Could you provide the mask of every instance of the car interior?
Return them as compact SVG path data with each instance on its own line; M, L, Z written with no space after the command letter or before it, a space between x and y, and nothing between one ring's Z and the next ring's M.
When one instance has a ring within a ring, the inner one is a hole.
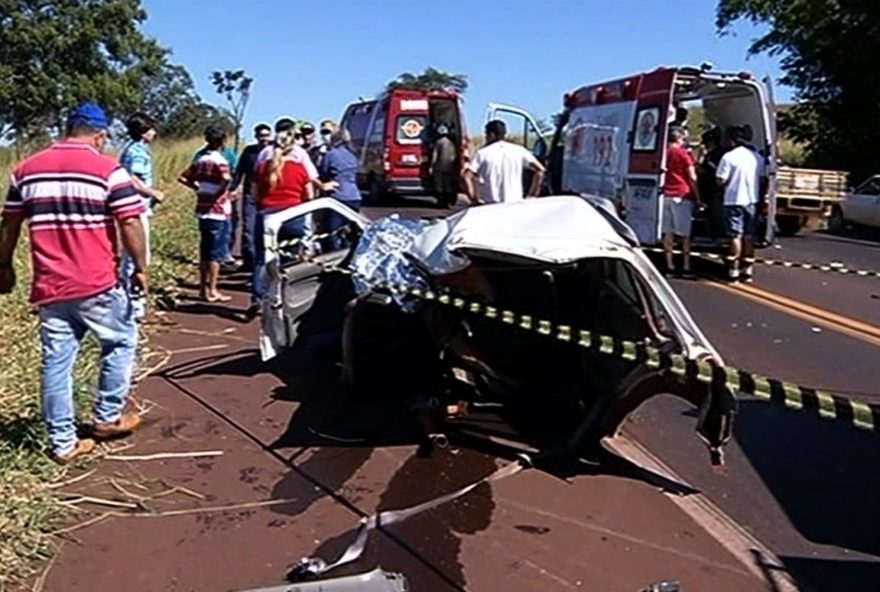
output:
M428 172L434 144L438 136L436 132L439 125L445 125L448 131L448 136L457 148L461 145L462 130L459 124L459 117L456 100L445 98L431 98L429 102L429 108L428 127L425 133L427 140L424 145L424 154L423 162L425 166L422 172L426 186L430 186L431 180ZM462 155L458 152L456 166L457 170L461 168L461 159Z

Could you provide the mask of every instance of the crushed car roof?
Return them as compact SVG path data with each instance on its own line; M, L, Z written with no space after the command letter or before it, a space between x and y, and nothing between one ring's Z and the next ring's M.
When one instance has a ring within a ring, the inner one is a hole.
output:
M551 263L564 263L586 258L612 256L614 251L629 250L633 247L597 208L585 199L577 196L555 196L518 202L486 205L463 210L439 222L415 241L414 247L417 257L436 270L446 267L436 257L441 251L452 253L463 250L501 253Z

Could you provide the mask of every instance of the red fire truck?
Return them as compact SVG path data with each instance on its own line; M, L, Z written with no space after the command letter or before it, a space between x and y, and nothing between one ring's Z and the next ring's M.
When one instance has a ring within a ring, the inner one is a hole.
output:
M733 125L743 126L751 135L750 144L764 157L768 174L768 191L759 204L759 229L756 243L763 245L771 244L774 234L776 150L775 110L769 80L757 81L749 72L731 73L714 72L708 63L698 67L663 67L611 81L584 86L566 94L553 138L548 145L531 115L515 107L492 103L487 118L522 119L523 137L534 153L549 164L549 191L553 193L587 193L613 199L621 208L627 221L645 245L660 244L662 207L660 190L664 181L668 125L682 124L689 108L700 106L707 126L716 126L722 131ZM717 201L695 215L694 242L700 245L721 247L727 240L717 222L721 217L722 204ZM702 129L689 129L690 140L696 153Z

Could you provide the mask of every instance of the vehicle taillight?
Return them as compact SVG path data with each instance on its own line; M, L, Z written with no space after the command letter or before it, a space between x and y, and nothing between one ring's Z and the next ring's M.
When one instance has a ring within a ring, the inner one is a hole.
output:
M383 168L385 172L389 172L391 170L390 153L389 148L385 147L383 154Z

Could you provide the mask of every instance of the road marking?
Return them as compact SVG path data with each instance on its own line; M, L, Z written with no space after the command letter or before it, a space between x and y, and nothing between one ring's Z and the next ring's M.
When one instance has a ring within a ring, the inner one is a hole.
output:
M741 284L731 285L711 280L704 280L700 283L737 295L767 307L860 340L875 346L880 346L880 327L826 310L755 286Z
M753 574L766 582L774 592L799 592L799 588L775 553L701 493L687 495L667 495L668 498L696 523L712 536ZM685 484L689 483L630 435L620 434L612 438L605 438L602 443L618 454L640 466L676 482ZM756 555L763 557L762 565L756 564Z

